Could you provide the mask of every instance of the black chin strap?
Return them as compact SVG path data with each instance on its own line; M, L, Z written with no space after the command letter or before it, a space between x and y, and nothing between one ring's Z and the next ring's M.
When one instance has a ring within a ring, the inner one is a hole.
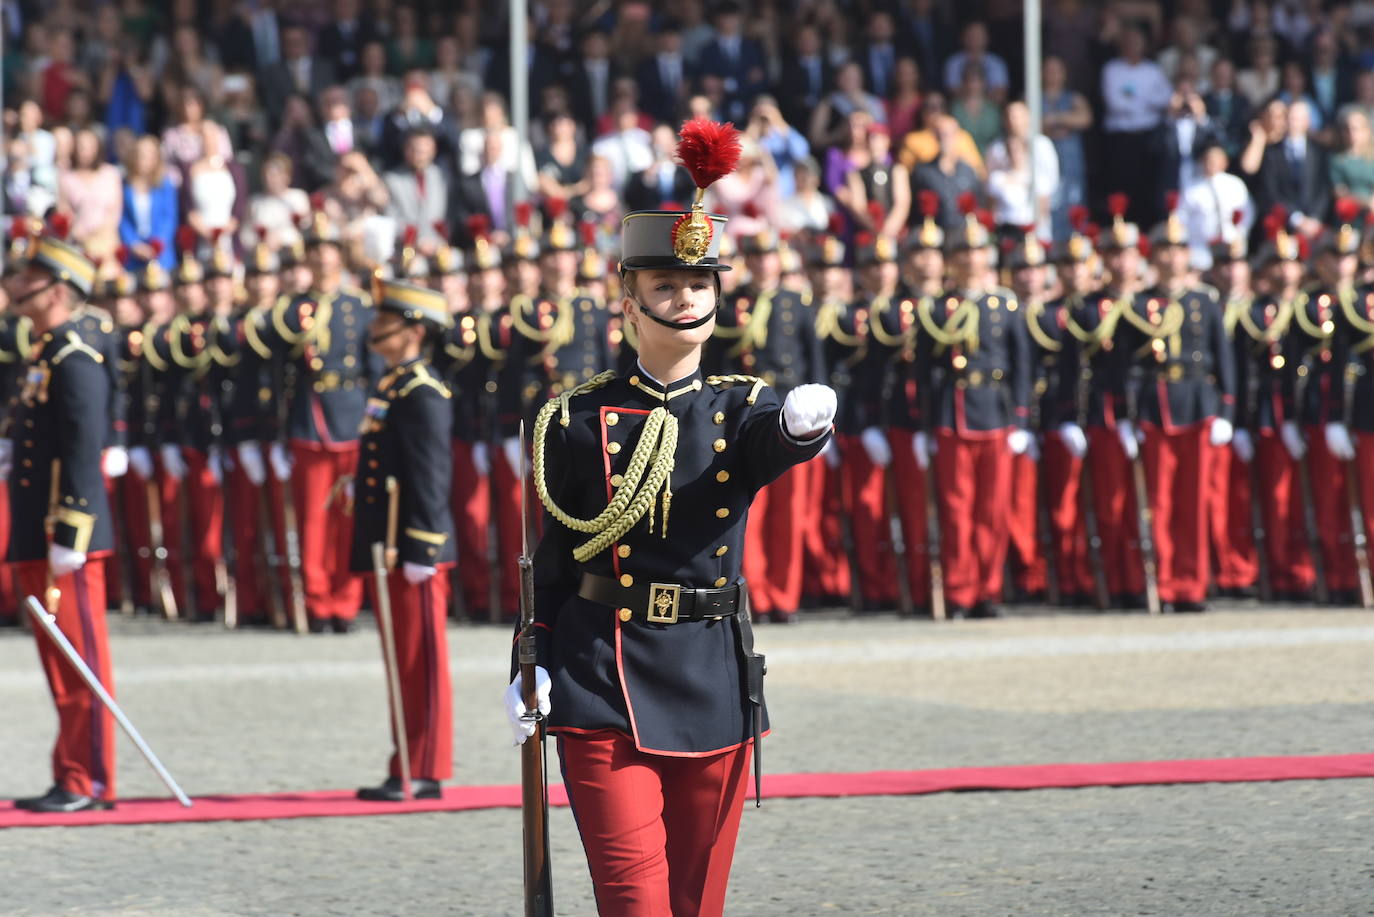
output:
M641 301L636 293L631 291L627 284L625 292L628 297L639 309L642 314L662 326L676 330L689 330L701 327L715 317L720 307L721 288L719 279L716 275L716 304L711 312L696 320L685 323L679 323L662 318L655 314Z
M18 305L28 301L34 297L43 293L57 285L59 281L55 279L47 284L31 291L22 296L12 300L12 305Z

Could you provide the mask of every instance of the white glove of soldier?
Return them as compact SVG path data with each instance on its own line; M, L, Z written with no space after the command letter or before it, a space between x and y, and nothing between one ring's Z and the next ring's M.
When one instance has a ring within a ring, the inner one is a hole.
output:
M782 411L782 419L785 431L795 440L811 440L828 430L834 419L837 407L837 397L835 391L827 385L810 383L798 386L791 391L785 400Z
M473 445L472 452L472 461L474 468L479 475L485 477L490 474L490 456L488 447L485 442L478 442Z
M1139 455L1139 436L1134 426L1129 420L1118 422L1117 429L1118 438L1128 459L1134 461Z
M827 466L831 469L837 469L841 466L842 456L834 437L826 443L822 450L821 455Z
M152 456L147 448L142 446L135 446L129 450L128 455L129 465L138 476L146 481L152 478L154 472Z
M1018 428L1008 432L1007 443L1013 455L1018 455L1026 454L1033 444L1032 437L1028 431ZM1038 451L1030 457L1038 459Z
M409 562L405 562L402 569L403 575L408 584L415 585L423 584L437 573L436 567L422 565Z
M1252 461L1254 454L1254 445L1250 433L1244 429L1239 429L1234 431L1230 444L1234 455L1241 461L1248 464Z
M266 471L260 446L256 441L248 441L239 444L236 448L236 454L238 461L250 483L255 486L260 486L266 481Z
M121 478L127 473L129 466L129 453L123 446L112 446L105 450L102 456L102 472L105 477L111 479Z
M181 481L185 476L187 470L185 462L179 447L171 444L165 444L160 449L160 456L163 469L166 474L175 481Z
M293 465L293 461L286 447L281 442L274 442L269 451L269 461L271 465L274 477L279 481L286 481L290 479Z
M207 469L214 483L218 485L222 483L224 470L223 459L222 453L220 447L211 445L207 451L207 458L206 463Z
M1212 446L1219 448L1224 446L1232 441L1234 434L1233 424L1229 421L1219 417L1213 420L1210 430L1210 441Z
M892 462L892 449L882 430L876 427L870 427L862 431L861 438L862 445L872 463L880 468L886 468Z
M935 441L926 432L916 432L913 438L913 451L919 468L925 470L929 468L932 455L936 452L937 448Z
M1291 457L1295 460L1300 460L1306 455L1307 446L1297 422L1287 421L1282 424L1280 432L1282 440Z
M533 719L524 719L527 709L523 700L523 689L522 676L518 674L505 691L505 703L507 715L512 731L514 745L520 745L534 735L536 725ZM551 711L551 679L546 669L541 666L535 666L538 711L546 717Z
M1348 429L1344 423L1332 422L1325 425L1324 434L1328 450L1337 459L1343 461L1352 461L1356 455L1355 447Z
M1061 440L1072 456L1077 459L1082 459L1086 454L1088 446L1085 432L1077 423L1071 422L1060 423L1057 431Z
M12 470L13 456L13 442L9 439L0 439L0 480L6 480Z
M48 556L50 569L54 578L64 576L82 568L86 562L87 558L86 554L53 543L49 548Z
M509 468L513 474L519 474L523 445L518 437L507 437L502 442L502 451Z

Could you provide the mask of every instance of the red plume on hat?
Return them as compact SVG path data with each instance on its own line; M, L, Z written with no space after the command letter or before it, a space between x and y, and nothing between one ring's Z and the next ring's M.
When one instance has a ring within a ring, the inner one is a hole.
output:
M325 210L325 196L323 192L317 191L310 195L309 201L311 210L317 212Z
M54 213L49 221L49 232L58 239L66 240L70 232L71 224L70 217L63 213Z
M992 213L988 210L977 210L976 215L978 220L986 229L991 230L995 228L995 221Z
M689 173L699 192L721 178L736 170L742 151L739 132L732 122L714 122L704 118L698 118L684 123L679 132L679 142L677 148L677 159Z
M1095 223L1089 223L1084 226L1083 232L1092 242L1095 248L1101 235L1101 226Z
M522 201L515 206L515 211L514 215L516 224L522 228L529 229L532 215L532 204L528 201Z
M403 248L414 248L418 240L418 229L413 225L407 225L404 229L402 239Z
M757 203L753 200L749 200L742 206L741 211L743 216L753 219L758 219L761 215L761 211Z
M886 219L886 214L882 204L878 201L870 201L867 208L869 216L875 228L880 231Z
M595 247L596 242L597 228L595 223L588 221L584 221L579 226L579 233L584 247L589 248Z
M1360 209L1358 202L1351 198L1345 197L1337 200L1334 206L1334 212L1339 223L1344 224L1351 224L1358 218Z
M977 201L975 195L971 192L967 191L962 193L958 196L957 203L958 209L962 214L967 215L974 214L977 208Z
M567 211L568 203L566 199L561 197L548 197L545 202L545 211L548 217L552 221L556 221L562 218Z
M129 256L129 250L127 246L121 244L116 248L114 256L116 263L122 266L127 260Z
M832 213L829 218L828 223L828 230L830 234L837 237L843 234L844 228L844 217L839 213Z
M266 244L268 239L268 228L260 223L254 227L254 231L260 245L261 244Z
M1152 246L1148 237L1141 235L1138 241L1137 247L1141 255L1147 258L1149 257L1152 251Z
M435 234L444 242L448 243L448 226L446 221L441 219L433 222L432 227Z
M196 231L190 225L183 225L177 230L176 237L176 243L177 247L184 255L193 251L196 245L197 237Z
M1107 208L1109 213L1115 218L1124 218L1126 212L1129 206L1129 198L1125 193L1117 192L1108 196L1107 201Z
M1244 213L1242 209L1238 208L1232 211L1232 225L1239 227L1242 223L1244 219Z
M1087 208L1082 205L1075 205L1068 210L1068 219L1071 226L1077 231L1082 233L1088 221L1089 213Z
M873 233L866 231L856 234L854 241L856 246L861 248L873 245L875 241L875 237Z
M1299 234L1297 237L1297 243L1299 259L1305 261L1310 257L1311 249L1311 244L1309 239L1304 235Z
M930 218L934 218L938 212L940 207L940 199L938 193L929 189L918 191L918 208L920 213L925 217Z
M488 233L490 228L490 221L486 214L470 214L466 219L465 224L468 233L474 240L485 237Z
M1165 208L1166 212L1172 214L1177 210L1180 196L1178 190L1172 190L1165 193Z
M153 238L148 243L153 253L153 259L157 259L162 254L165 249L165 244L161 238Z

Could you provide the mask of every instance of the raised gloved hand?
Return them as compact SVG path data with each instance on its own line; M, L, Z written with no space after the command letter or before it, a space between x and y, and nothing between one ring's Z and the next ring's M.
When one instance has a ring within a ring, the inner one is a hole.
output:
M1239 429L1234 431L1230 444L1234 455L1241 461L1247 464L1252 461L1254 454L1254 445L1250 433L1244 429Z
M1306 454L1307 446L1300 428L1296 422L1286 421L1281 425L1280 434L1284 444L1291 457L1295 460L1301 460Z
M913 450L917 464L920 469L925 470L929 468L932 455L936 452L937 448L935 441L930 435L924 432L916 432L913 437Z
M86 562L88 556L84 553L75 551L62 545L52 544L49 548L48 557L50 569L54 578L64 576L82 568Z
M138 476L146 481L152 478L154 473L154 468L151 454L147 448L142 446L135 446L128 451L128 458L130 467Z
M1117 430L1118 438L1128 459L1133 461L1139 456L1139 436L1133 423L1127 419L1117 423Z
M879 468L886 468L891 463L892 457L891 446L882 430L876 427L870 427L863 430L861 434L861 443L871 462Z
M1211 446L1219 448L1224 446L1232 441L1234 433L1233 425L1228 420L1218 417L1213 420L1209 435Z
M501 442L502 452L511 472L518 475L521 465L521 459L523 447L521 441L518 437L507 437Z
M402 572L405 579L410 585L418 585L427 581L435 575L437 571L435 567L407 562L403 563Z
M479 475L484 477L490 475L490 456L488 447L485 442L476 442L472 448L472 461L474 468Z
M795 440L809 440L821 435L828 430L834 419L837 407L837 399L835 391L827 385L808 383L796 387L786 397L782 411L782 421L786 432Z
M239 444L236 448L236 455L245 475L251 484L255 486L260 486L266 481L266 470L260 445L255 441L247 441Z
M1355 446L1348 429L1344 423L1332 422L1325 425L1324 432L1325 439L1328 449L1334 457L1341 461L1352 461L1356 455Z
M1081 426L1074 422L1064 422L1059 425L1057 431L1061 440L1072 456L1077 459L1082 459L1086 454L1088 446L1086 435Z
M1017 428L1010 431L1007 437L1007 443L1013 455L1019 456L1028 452L1034 444L1030 433L1026 430ZM1034 459L1038 458L1038 449L1030 456Z
M219 446L211 445L207 451L206 464L207 469L214 483L218 485L222 483L224 470L223 457L222 452Z
M279 442L274 442L269 449L269 459L274 477L281 483L290 479L293 465L293 460L285 446Z
M103 452L101 466L104 477L111 479L121 478L127 473L129 466L129 453L123 446L111 446Z
M0 480L6 480L12 470L13 458L13 441L9 439L0 439Z
M159 455L164 472L175 481L180 481L185 477L187 469L184 458L179 447L172 444L165 444L160 448Z
M512 730L514 745L520 745L535 734L536 724L532 718L526 719L527 709L523 700L523 684L522 675L518 674L505 691L505 703L507 716ZM535 666L536 684L536 695L538 702L538 712L546 716L551 712L551 679L546 669L541 666Z

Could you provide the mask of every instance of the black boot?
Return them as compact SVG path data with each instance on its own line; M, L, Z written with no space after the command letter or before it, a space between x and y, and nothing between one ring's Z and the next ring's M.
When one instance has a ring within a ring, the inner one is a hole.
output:
M113 808L113 803L68 791L59 786L53 786L44 796L15 800L15 808L40 813L72 813L91 810L105 810Z
M389 777L380 786L359 788L356 794L358 799L368 801L404 802L401 779L397 777ZM413 799L441 799L441 787L439 781L423 778L414 778L410 781Z

